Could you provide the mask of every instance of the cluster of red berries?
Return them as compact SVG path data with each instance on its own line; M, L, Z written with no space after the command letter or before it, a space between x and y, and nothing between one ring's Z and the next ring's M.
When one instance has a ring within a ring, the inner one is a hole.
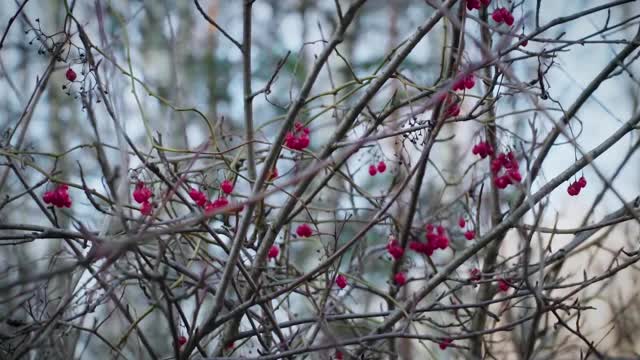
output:
M404 250L402 246L401 246L396 238L390 235L390 239L386 247L390 255L396 260L397 260L401 259L404 254Z
M495 175L494 184L500 189L504 189L508 186L515 183L520 183L522 180L522 176L519 171L519 165L514 155L511 151L506 154L504 153L499 154L491 163L491 172ZM503 176L498 176L499 172L504 168L505 170Z
M380 161L377 165L372 164L371 166L370 164L368 171L370 176L374 176L378 173L382 174L383 173L386 171L387 167L385 162L384 161Z
M212 202L207 199L206 195L202 192L194 188L190 188L189 195L191 198L199 207L204 209L205 214L211 214L217 210L225 208L229 206L229 200L224 197L220 197ZM239 205L229 209L228 208L229 212L236 213L243 209L243 205Z
M65 183L57 186L54 190L46 191L43 196L43 200L46 204L50 204L56 207L61 208L63 207L70 208L72 204L70 197L68 193L68 187Z
M308 147L310 143L310 138L309 136L310 130L301 123L297 121L294 125L294 132L288 132L285 137L285 145L291 149L296 150L302 150Z
M453 85L452 90L455 91L459 90L462 91L466 89L470 90L471 89L475 86L475 80L474 75L475 74L471 73L470 74L464 75L459 78Z
M494 154L494 150L492 146L486 141L482 141L477 144L474 145L472 149L472 153L479 156L483 159Z
M268 259L274 259L278 257L280 251L279 246L278 246L274 244L274 245L271 246L268 252Z
M394 280L395 284L399 286L402 286L407 283L405 282L407 281L406 274L403 272L399 272L394 275Z
M133 192L133 197L135 201L141 205L140 212L144 215L151 215L153 208L152 203L151 205L150 199L153 195L152 191L141 181L137 183L135 188Z
M575 181L569 185L567 191L570 196L576 196L580 194L581 189L585 188L587 184L587 182L584 176L582 176L579 180Z
M486 7L486 6L490 5L491 1L492 0L467 0L466 3L467 9L469 10L478 9L478 11L481 7L481 5Z
M510 11L507 9L503 7L496 9L492 14L492 19L498 23L502 23L503 22L509 26L512 26L514 22L514 18Z
M311 226L305 223L298 226L296 230L296 234L300 237L305 238L312 236L313 232L313 230Z
M434 227L431 223L426 226L426 233L425 237L427 241L423 243L419 241L410 241L409 248L414 251L424 254L428 256L432 256L435 250L439 249L444 250L449 246L449 238L447 237L445 228L442 226L438 226L434 233Z
M344 275L340 274L336 277L335 281L336 285L341 289L344 289L347 285L347 279Z
M453 340L449 338L442 340L439 344L439 348L442 350L444 350L453 343Z
M476 235L474 230L468 229L469 230L465 231L464 235L467 240L472 240L474 239ZM464 218L462 217L461 217L458 222L459 227L465 229L466 227L466 222Z

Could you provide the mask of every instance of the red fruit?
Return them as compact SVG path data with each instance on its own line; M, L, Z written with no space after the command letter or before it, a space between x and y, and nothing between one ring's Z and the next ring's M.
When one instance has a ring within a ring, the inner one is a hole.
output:
M394 275L394 280L395 284L399 286L403 286L406 282L406 277L405 273L401 272L399 272Z
M389 242L386 247L391 256L396 260L397 260L403 257L404 251L403 247L399 245L398 241L394 238L392 238Z
M385 172L387 167L385 162L384 161L380 161L377 166L377 170L379 173L383 173Z
M508 177L502 176L495 178L494 183L498 189L504 189L509 185L509 181Z
M499 279L498 282L498 287L501 292L505 292L508 291L510 286L509 285L508 281L504 279Z
M514 22L514 18L512 14L510 13L508 9L507 9L503 7L495 10L492 15L492 19L497 22L499 23L503 22L507 24L508 26L512 26Z
M497 22L500 23L504 20L504 15L502 11L502 8L498 9L492 13L492 19Z
M522 181L522 177L518 170L510 170L507 174L509 178L510 179L518 183Z
M481 272L478 268L474 268L470 270L470 276L469 280L473 281L477 281L481 279Z
M445 233L445 228L441 225L439 225L436 229L438 235L444 235Z
M481 2L483 6L489 6L491 2L491 0L480 0L480 2Z
M439 347L441 350L445 350L453 341L452 339L448 338L443 340L439 343Z
M423 251L424 244L419 242L420 241L411 241L408 246L409 248L410 249L416 252L420 252L419 253Z
M309 146L310 142L310 138L309 136L310 130L301 123L297 121L294 126L294 132L288 132L285 137L285 145L290 148L294 150L302 150Z
M377 173L377 169L375 165L370 165L368 171L370 176L375 176Z
M187 338L184 336L180 336L177 338L177 342L179 346L180 347L181 347L185 344L187 343Z
M431 233L432 232L434 231L434 226L431 224L427 224L425 228L427 232Z
M462 217L460 217L458 221L458 224L460 228L464 228L466 226L466 222L464 218Z
M528 40L523 40L525 41L522 41L521 45L522 47L526 47L528 44ZM520 35L519 38L521 40L525 38L525 36L524 35Z
M334 356L335 360L343 360L343 355L341 351L336 350L335 354Z
M152 204L148 201L142 203L140 211L142 215L143 215L147 216L152 214L153 208Z
M56 207L61 208L63 207L70 208L72 203L70 197L68 193L68 186L64 184L57 186L54 190L48 191L43 194L43 200L46 204L50 204Z
M68 81L74 82L77 77L77 75L75 72L72 68L70 68L66 71L65 76Z
M490 165L490 169L493 174L495 174L499 173L502 168L502 163L499 158L496 158L492 160Z
M454 117L459 115L460 113L460 106L456 103L452 103L448 108L446 112L446 117Z
M467 0L466 3L467 9L470 10L476 9L480 9L481 5L480 4L480 0Z
M189 192L189 195L194 202L200 207L204 207L207 203L207 199L205 194L193 188L191 188Z
M464 85L468 90L472 89L475 85L475 81L474 76L473 74L468 74L464 79Z
M153 195L150 189L146 187L144 183L142 182L138 182L134 191L133 192L133 197L135 201L141 204L147 202L152 196Z
M341 274L337 276L335 281L337 286L341 289L344 289L347 285L347 278L343 275Z
M477 144L473 146L472 150L472 154L474 155L478 155L479 153L479 148L478 144Z
M575 182L570 184L567 190L568 194L572 196L577 196L579 193L581 188L578 182Z
M306 224L302 224L298 226L296 230L296 234L300 237L306 238L311 236L313 234L313 230L310 225Z
M212 202L208 202L205 206L205 214L210 214L215 212L216 210L224 208L228 206L229 202L226 198L222 197L221 197Z
M228 180L225 179L220 185L220 188L224 193L229 194L232 192L234 187L232 182Z
M578 184L580 188L585 188L587 184L587 181L583 175L578 181L577 184Z
M475 238L475 231L471 230L467 230L464 235L467 240L471 240Z
M436 247L442 250L446 249L449 245L449 240L446 236L442 235L443 236L439 236L436 243L437 246Z
M279 247L276 245L272 245L268 252L268 258L271 259L276 259L279 254Z

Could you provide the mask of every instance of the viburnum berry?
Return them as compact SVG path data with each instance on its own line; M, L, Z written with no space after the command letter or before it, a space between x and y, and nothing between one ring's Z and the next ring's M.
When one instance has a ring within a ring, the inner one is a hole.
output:
M495 178L494 183L498 189L504 189L509 185L509 181L508 177L502 176L500 176Z
M399 272L394 275L394 280L395 284L399 286L402 286L407 283L405 282L407 281L405 273L401 272Z
M464 218L465 217L460 217L458 221L458 224L460 228L465 228L466 224L466 222Z
M514 18L510 11L507 9L503 7L496 9L492 14L492 19L498 23L502 23L503 22L509 26L512 26L514 22Z
M77 76L76 72L71 68L70 68L66 71L65 76L67 80L72 82L76 80Z
M309 237L313 234L313 230L310 225L309 225L305 223L298 226L296 230L296 234L300 237L305 238Z
M521 39L522 43L520 44L522 47L526 47L528 44L528 40L526 40L522 41L525 37L524 35L520 35L519 38L520 41Z
M390 241L388 243L386 247L390 255L396 260L401 259L404 254L404 250L402 246L400 246L398 240L393 237L390 237Z
M583 175L578 181L578 183L580 187L581 188L585 188L587 184L587 181L585 177Z
M473 240L475 238L475 234L476 235L474 230L469 230L465 232L464 235L467 240Z
M368 171L370 176L375 176L377 173L377 167L374 165L370 165Z
M341 289L344 289L347 285L347 279L344 275L340 274L336 277L335 281L336 285Z
M141 214L146 216L151 215L153 211L153 207L151 203L148 201L146 201L141 204L141 208L140 210Z
M272 245L268 252L268 258L270 259L274 259L278 257L280 249L279 248L277 245Z
M453 103L449 105L445 113L446 117L455 117L459 115L461 110L459 104L457 103Z
M382 174L383 173L385 172L387 167L385 162L384 161L380 161L377 165L377 171Z
M181 347L187 343L187 338L184 336L178 336L177 341L179 347Z
M502 292L506 292L508 291L510 286L507 280L503 279L499 279L498 282L498 289Z
M136 185L135 189L133 192L133 197L136 202L142 204L149 201L153 194L149 188L147 188L143 182L138 182Z
M470 275L469 280L472 281L477 281L481 279L481 272L478 268L474 268L469 271Z
M444 350L453 343L453 340L449 338L442 340L439 344L439 348L442 350Z
M494 154L494 150L492 146L486 141L482 141L472 147L472 154L480 156L483 159Z
M230 194L233 190L234 186L232 182L229 180L225 179L220 185L220 189L226 194Z
M50 204L56 207L61 208L63 207L70 208L72 204L70 197L68 193L68 187L66 184L62 184L57 186L54 190L48 191L43 194L43 200L46 204Z
M481 8L481 5L486 7L487 6L491 3L491 0L467 0L466 3L467 8L468 10L479 9Z
M308 147L310 143L310 138L309 136L310 130L301 123L297 121L294 126L294 130L287 133L285 137L285 145L290 148L294 150L302 150Z
M206 214L210 214L214 212L219 209L225 208L229 205L229 201L225 197L221 197L212 202L207 202L204 209L205 213Z
M207 204L207 199L206 195L202 192L192 187L189 191L189 195L194 202L200 207L202 208L206 206Z
M475 85L475 80L474 75L475 74L472 73L461 76L453 85L452 90L456 91L459 90L472 89Z

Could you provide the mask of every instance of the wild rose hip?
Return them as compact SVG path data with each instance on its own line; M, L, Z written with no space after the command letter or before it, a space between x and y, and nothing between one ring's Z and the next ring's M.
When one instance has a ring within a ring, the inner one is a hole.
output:
M306 224L302 224L298 226L296 230L296 234L300 237L306 238L311 236L313 234L313 230L310 225Z
M405 282L407 281L405 273L401 272L399 272L394 275L394 280L395 284L399 286L402 286L407 283Z
M233 190L234 187L232 182L226 179L220 184L220 189L226 194L230 194Z
M377 173L377 167L374 165L370 165L368 171L370 176L375 176Z
M337 276L335 280L336 285L341 289L344 289L347 285L347 278L343 275L341 274Z
M76 80L77 76L77 75L73 69L71 68L70 68L66 71L65 76L67 80L72 82Z
M268 258L270 259L274 259L278 257L280 249L279 248L277 245L272 245L268 252Z
M385 172L387 167L385 162L384 161L380 161L377 165L377 171L382 174L383 173Z

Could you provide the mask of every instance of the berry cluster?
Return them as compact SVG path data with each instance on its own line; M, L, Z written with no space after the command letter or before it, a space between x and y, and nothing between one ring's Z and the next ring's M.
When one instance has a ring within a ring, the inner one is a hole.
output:
M491 1L492 0L467 0L466 3L467 9L469 10L478 9L478 10L483 6L487 7L486 6L490 5Z
M268 252L268 259L274 259L278 257L280 250L278 246L274 244L275 245L272 245Z
M370 176L374 176L378 173L382 174L383 173L385 172L387 167L385 162L384 161L380 161L377 165L370 165L368 171Z
M491 170L495 177L494 182L499 189L503 189L512 184L522 182L522 177L519 171L519 165L514 155L511 151L506 154L504 153L499 154L491 163ZM499 176L500 171L504 168L505 169L504 174Z
M583 176L577 181L575 181L569 185L567 191L570 196L576 196L580 194L581 189L585 188L587 184L587 182L584 176Z
M512 26L514 22L514 18L510 11L503 7L495 10L492 14L492 19L498 23L502 23L503 22L509 26Z
M310 130L301 123L297 121L294 126L294 130L292 133L291 131L286 134L285 141L285 145L291 149L296 150L302 150L308 147L310 143L310 138L309 136Z
M475 86L475 80L474 75L475 74L471 73L470 74L464 75L459 78L453 85L452 90L455 91L459 91L457 90L463 91L466 89L470 90L471 89Z
M388 252L395 260L397 260L401 259L404 254L404 250L402 246L401 246L396 238L391 236L389 241L386 247Z
M298 226L296 230L296 234L300 237L305 238L312 236L313 232L313 230L311 226L305 223Z
M190 188L189 195L196 204L198 206L204 210L205 214L209 215L213 213L217 210L225 208L229 206L230 202L226 197L220 197L212 202L208 200L206 195L202 192L194 188ZM229 208L227 212L236 213L243 209L243 205L239 203L239 205ZM231 187L231 191L233 190Z
M70 208L72 204L70 197L68 193L68 186L65 184L61 184L53 190L45 192L43 196L43 200L46 204L50 204L56 207L61 208L63 207Z
M494 154L494 150L492 146L486 141L482 141L472 147L472 154L480 156L483 159Z
M336 277L335 281L336 285L341 289L344 289L347 285L347 279L344 275L340 274Z
M425 237L427 241L424 243L418 241L414 241L410 242L409 247L412 250L424 254L428 256L432 256L435 250L439 249L444 250L449 246L449 239L446 234L445 228L442 226L438 226L435 233L434 231L434 227L431 223L426 226L426 233Z
M141 205L140 212L144 215L151 215L153 208L152 203L151 205L150 199L153 195L152 191L141 181L137 183L135 188L133 192L133 197L135 201Z

